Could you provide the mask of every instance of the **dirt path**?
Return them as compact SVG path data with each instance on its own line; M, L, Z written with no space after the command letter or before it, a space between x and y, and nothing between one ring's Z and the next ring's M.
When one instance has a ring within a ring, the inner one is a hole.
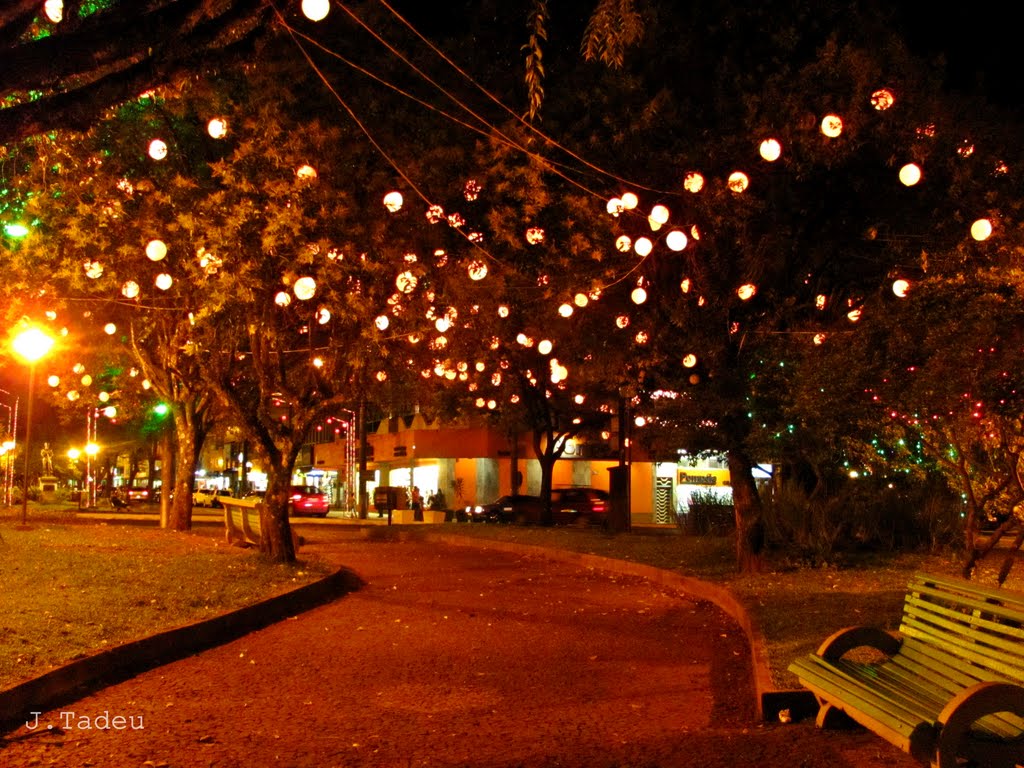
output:
M873 735L864 733L821 734L808 725L756 724L748 652L742 631L714 606L658 590L646 582L537 558L422 542L377 542L341 537L311 545L365 577L366 588L341 600L200 655L156 669L39 718L37 729L22 728L0 741L0 764L7 766L285 766L299 768L422 766L643 768L764 766L852 768L917 765Z

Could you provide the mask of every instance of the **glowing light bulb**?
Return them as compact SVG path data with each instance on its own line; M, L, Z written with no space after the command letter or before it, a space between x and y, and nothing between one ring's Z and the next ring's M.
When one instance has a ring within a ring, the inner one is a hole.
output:
M388 211L393 213L399 211L402 207L404 202L402 194L397 191L391 191L384 196L383 201L384 206Z
M921 168L912 162L903 166L899 172L899 180L906 186L912 186L918 183L921 178Z
M329 0L302 0L301 8L304 15L310 20L316 22L323 20L328 15L330 8L330 4Z
M293 291L297 299L304 301L311 299L315 295L316 289L316 282L314 278L306 276L297 279L293 287Z
M163 140L155 139L150 142L148 149L148 153L151 158L155 160L161 160L165 159L168 153L168 146Z
M838 116L830 114L825 116L821 123L820 129L823 135L830 138L835 138L841 135L843 128L842 119Z
M207 129L208 133L212 138L217 139L223 138L227 133L227 122L221 118L213 118L208 122Z
M781 145L776 139L770 138L761 142L759 150L761 157L768 162L775 162L781 155Z
M972 238L978 241L983 241L987 239L991 236L993 229L991 222L987 219L982 218L975 221L972 225L970 230Z
M156 262L161 260L167 256L167 247L165 243L157 238L149 242L146 247L146 256L152 261Z
M676 252L684 250L688 242L687 236L681 230L672 230L666 236L666 244L669 249Z

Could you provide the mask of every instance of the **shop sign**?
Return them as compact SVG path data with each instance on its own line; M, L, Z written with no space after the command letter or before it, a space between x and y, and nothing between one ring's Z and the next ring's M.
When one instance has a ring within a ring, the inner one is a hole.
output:
M677 473L677 484L701 485L714 486L718 484L718 478L712 474L696 474L680 470Z

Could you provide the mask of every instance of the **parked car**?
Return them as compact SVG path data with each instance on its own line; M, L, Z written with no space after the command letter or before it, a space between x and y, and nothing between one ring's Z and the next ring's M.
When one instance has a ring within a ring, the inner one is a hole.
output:
M541 498L534 496L518 494L503 496L488 504L474 505L469 505L464 508L459 516L460 521L467 522L521 522L540 521Z
M329 498L327 494L316 488L309 486L301 486L295 485L291 487L288 503L288 512L290 516L307 515L325 517L329 511Z
M581 524L590 523L605 524L609 507L609 497L607 491L586 487L552 488L551 495L552 522L556 524ZM544 510L543 500L536 496L519 494L503 496L488 504L466 506L459 519L472 522L540 523Z
M603 490L587 487L567 487L552 489L552 514L554 523L571 524L589 523L605 525L610 505L609 494Z
M193 505L205 507L220 507L219 498L226 497L232 497L233 495L231 491L227 489L222 489L208 488L206 489L198 489L193 492Z
M132 486L121 489L128 502L146 502L150 500L150 490L146 487L139 487Z

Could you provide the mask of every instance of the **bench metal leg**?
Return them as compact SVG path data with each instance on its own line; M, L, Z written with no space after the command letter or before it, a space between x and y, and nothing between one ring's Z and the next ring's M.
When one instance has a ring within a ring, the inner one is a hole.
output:
M827 702L819 701L819 708L816 720L816 726L820 729L848 729L858 725L853 719L842 710Z

